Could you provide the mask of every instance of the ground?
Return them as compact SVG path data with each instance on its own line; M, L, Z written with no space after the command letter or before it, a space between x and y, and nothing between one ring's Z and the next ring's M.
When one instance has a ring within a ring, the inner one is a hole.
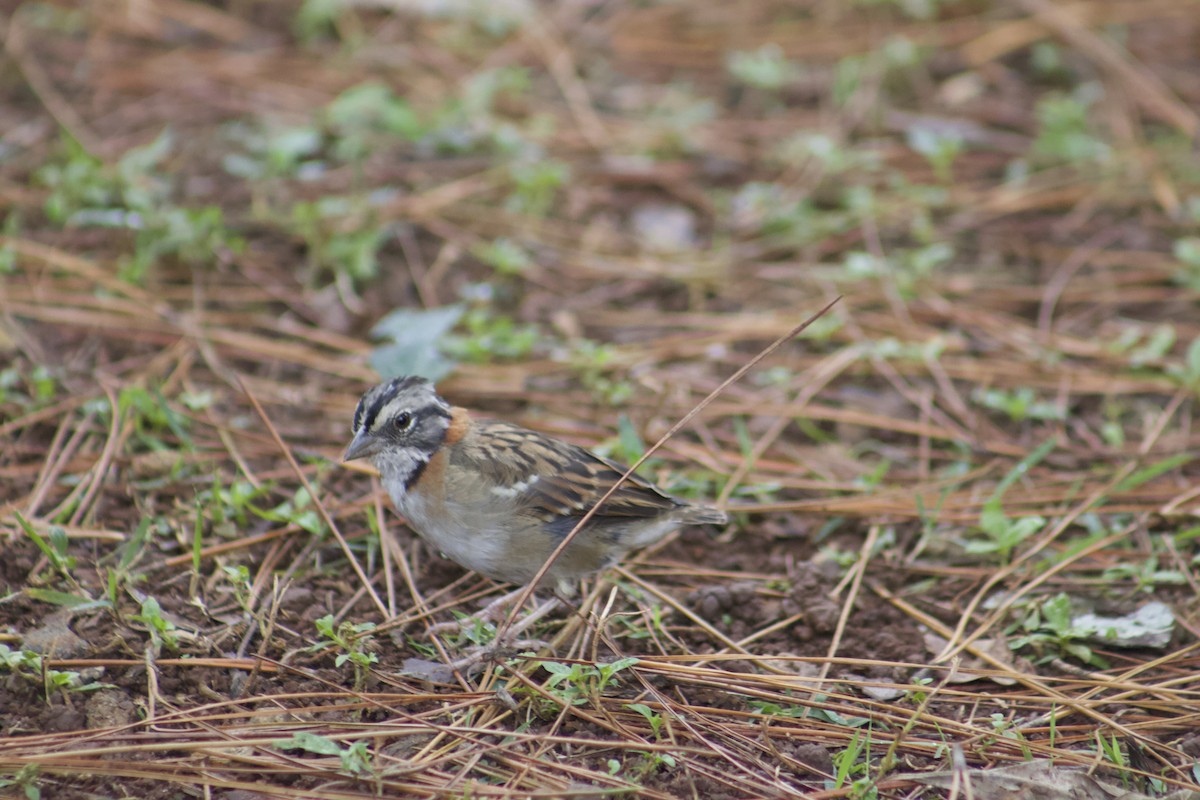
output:
M106 798L593 797L1195 797L1199 768L1197 435L1192 416L1200 386L1200 116L1200 16L1189 2L863 2L388 4L245 2L38 3L0 0L0 211L0 797ZM677 495L729 510L728 527L683 529L594 579L531 632L542 644L493 648L476 669L446 667L497 632L471 623L455 636L428 632L510 589L465 571L424 546L395 513L368 466L340 463L358 396L383 374L430 374L451 402L585 445L628 464Z

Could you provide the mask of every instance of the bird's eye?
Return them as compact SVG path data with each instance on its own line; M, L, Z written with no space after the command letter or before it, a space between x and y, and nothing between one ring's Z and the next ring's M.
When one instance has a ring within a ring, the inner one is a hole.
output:
M411 427L413 420L413 415L408 412L402 412L393 419L393 424L396 429L402 431L406 430Z

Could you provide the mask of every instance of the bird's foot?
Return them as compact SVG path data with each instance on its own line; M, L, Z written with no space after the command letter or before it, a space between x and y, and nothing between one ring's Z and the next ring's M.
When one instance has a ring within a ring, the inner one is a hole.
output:
M496 622L515 597L515 592L491 603L476 615L464 616L451 623L443 623L431 628L431 633L442 629L457 634L459 642L466 645L462 656L450 664L456 670L469 670L491 660L495 660L506 651L548 648L548 643L539 639L521 637L525 632L561 605L557 598L551 598L508 626L496 627Z

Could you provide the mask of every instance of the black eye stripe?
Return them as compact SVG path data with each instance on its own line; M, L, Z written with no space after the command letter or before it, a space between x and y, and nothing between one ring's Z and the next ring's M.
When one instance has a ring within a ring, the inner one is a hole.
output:
M449 418L449 412L444 400L437 396L429 382L423 378L411 376L394 379L374 387L365 394L356 408L353 426L353 431L374 431L379 424L393 424L403 414L407 413L413 420L409 427L414 427L415 423L431 415ZM406 408L399 406L401 410L396 413L387 415L392 419L384 419L380 417L384 410L400 396L406 392L410 394L409 401L419 406ZM421 391L423 387L428 391Z

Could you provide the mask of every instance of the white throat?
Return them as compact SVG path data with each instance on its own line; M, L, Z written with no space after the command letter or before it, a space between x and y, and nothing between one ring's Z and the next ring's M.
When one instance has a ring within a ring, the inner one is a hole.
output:
M430 456L418 448L408 447L396 447L383 450L372 457L373 464L380 473L384 487L394 499L404 495L408 484L415 474L427 464Z

